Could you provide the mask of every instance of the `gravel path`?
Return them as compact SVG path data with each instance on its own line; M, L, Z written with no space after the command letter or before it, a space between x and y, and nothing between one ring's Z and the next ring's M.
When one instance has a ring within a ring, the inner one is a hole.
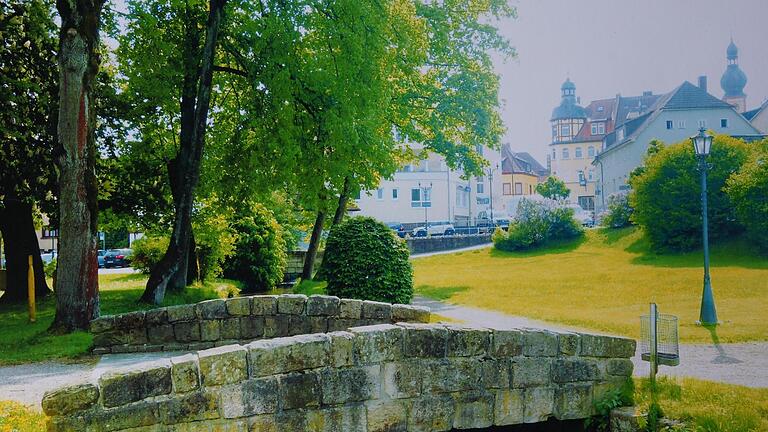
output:
M469 246L464 248L445 250L432 252L422 253L410 255L410 259L414 259L426 257L438 255L458 253L475 250L487 248L491 247L494 244L489 242L489 243L480 244L480 245Z
M758 388L768 388L768 343L763 342L755 343L723 344L686 344L680 346L681 365L675 367L659 366L659 375L685 376ZM593 331L544 322L488 310L446 303L418 297L414 299L414 304L430 307L432 312L453 319L463 321L468 324L499 329L506 329L526 327L554 330L564 330L600 333ZM648 376L650 368L649 363L642 361L638 352L633 359L636 376Z

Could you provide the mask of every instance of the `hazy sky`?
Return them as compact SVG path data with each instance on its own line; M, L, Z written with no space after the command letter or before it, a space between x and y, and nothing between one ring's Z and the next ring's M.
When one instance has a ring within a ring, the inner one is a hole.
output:
M686 80L696 84L698 75L707 75L709 92L719 98L724 94L718 82L726 67L725 51L731 35L739 49L739 64L749 79L745 89L748 109L756 107L768 97L768 0L510 0L518 9L518 19L498 23L517 50L518 58L497 63L497 70L501 77L500 97L505 104L502 115L508 130L504 140L512 145L513 150L531 152L543 165L551 135L549 120L553 108L560 103L560 85L568 76L576 84L583 107L591 100L614 97L618 93L627 96L639 95L646 89L656 94L668 92Z

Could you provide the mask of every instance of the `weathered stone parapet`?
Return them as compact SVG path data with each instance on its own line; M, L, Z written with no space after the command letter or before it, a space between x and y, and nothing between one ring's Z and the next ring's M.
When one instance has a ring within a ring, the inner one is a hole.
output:
M594 401L607 391L620 387L632 374L632 364L628 358L636 345L632 340L589 335L528 330L498 330L453 325L403 323L354 327L346 331L290 336L215 347L190 354L104 373L93 383L87 382L46 393L42 408L50 418L48 431L105 430L177 431L196 430L323 431L440 431L541 422L551 418L566 420L586 418L593 414ZM317 313L342 308L343 301L292 297L283 307L292 312L311 310ZM221 311L244 313L243 301L231 307L208 304L194 310L209 316L221 316ZM265 300L279 309L279 299ZM366 303L360 302L362 318Z
M403 322L426 323L430 321L430 310L424 307L346 299L340 299L336 296L287 294L278 296L274 295L253 296L208 300L195 304L175 306L102 317L91 322L90 329L94 336L94 354L137 352L201 350L223 345L302 334L333 332L357 326Z

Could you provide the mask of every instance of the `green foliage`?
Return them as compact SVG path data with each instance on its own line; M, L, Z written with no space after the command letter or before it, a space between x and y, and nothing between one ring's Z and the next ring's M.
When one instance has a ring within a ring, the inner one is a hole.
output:
M634 210L632 220L645 229L652 248L657 251L674 250L691 250L701 245L701 201L700 172L697 168L698 164L691 143L687 141L664 147L646 157L643 171L629 179L633 190L628 201ZM724 190L726 181L745 161L747 154L746 144L739 140L722 135L714 137L710 155L706 161L712 166L707 177L709 230L712 241L725 238L739 231L741 227L736 221L731 200Z
M629 226L632 224L631 215L632 217L633 210L629 202L629 194L625 192L618 192L620 193L611 194L608 198L607 210L603 216L600 224L609 228L621 228Z
M409 251L404 241L398 237L385 225L369 217L355 217L346 220L333 228L326 243L326 251L324 256L328 294L340 297L408 304L413 297L412 268L409 259Z
M610 414L613 409L625 406L632 406L634 403L634 382L631 378L627 378L620 388L611 390L602 395L603 396L593 402L595 409L595 416L585 419L585 427L591 430L595 430L598 432L608 432L610 429Z
M253 208L250 214L240 216L233 222L232 227L237 236L234 253L224 263L224 273L226 277L241 281L245 286L243 292L253 293L266 291L273 288L282 281L285 266L287 258L283 231L276 221L272 212L258 203Z
M52 259L49 263L45 263L44 266L44 273L47 278L53 278L56 270L57 268L57 261L56 259Z
M515 220L511 223L507 232L496 230L492 237L495 247L500 250L507 251L525 250L541 246L554 241L573 239L583 235L583 229L573 217L573 210L569 208L555 207L550 204L538 202L522 198L518 206Z
M164 236L145 235L145 236L133 242L132 246L133 252L131 263L133 268L145 274L149 274L151 270L162 258L168 247L169 241L168 237Z
M230 228L230 222L212 200L206 200L199 207L198 211L193 216L192 226L193 228L199 274L200 279L204 281L221 275L223 262L235 252L236 235L232 232L234 228Z
M768 140L764 140L758 143L749 144L749 157L740 170L728 179L726 191L734 206L738 221L746 227L748 237L764 251L768 251Z
M536 192L546 198L557 200L568 198L570 191L563 180L551 176L544 182L536 185Z

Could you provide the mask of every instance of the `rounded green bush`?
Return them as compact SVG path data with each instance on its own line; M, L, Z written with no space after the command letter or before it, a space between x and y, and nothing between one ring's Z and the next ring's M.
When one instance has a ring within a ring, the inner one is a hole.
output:
M164 236L153 236L146 235L132 243L133 254L131 258L131 264L133 268L145 274L149 274L154 266L161 260L169 246L169 238Z
M733 174L727 181L727 193L733 203L738 221L742 223L746 228L748 238L765 251L768 251L768 140L750 144L749 150L749 157L747 161L738 172Z
M413 296L412 268L409 258L409 251L405 242L396 236L394 232L385 225L369 217L355 217L344 221L333 228L327 240L324 258L324 269L328 294L348 298L408 304Z

